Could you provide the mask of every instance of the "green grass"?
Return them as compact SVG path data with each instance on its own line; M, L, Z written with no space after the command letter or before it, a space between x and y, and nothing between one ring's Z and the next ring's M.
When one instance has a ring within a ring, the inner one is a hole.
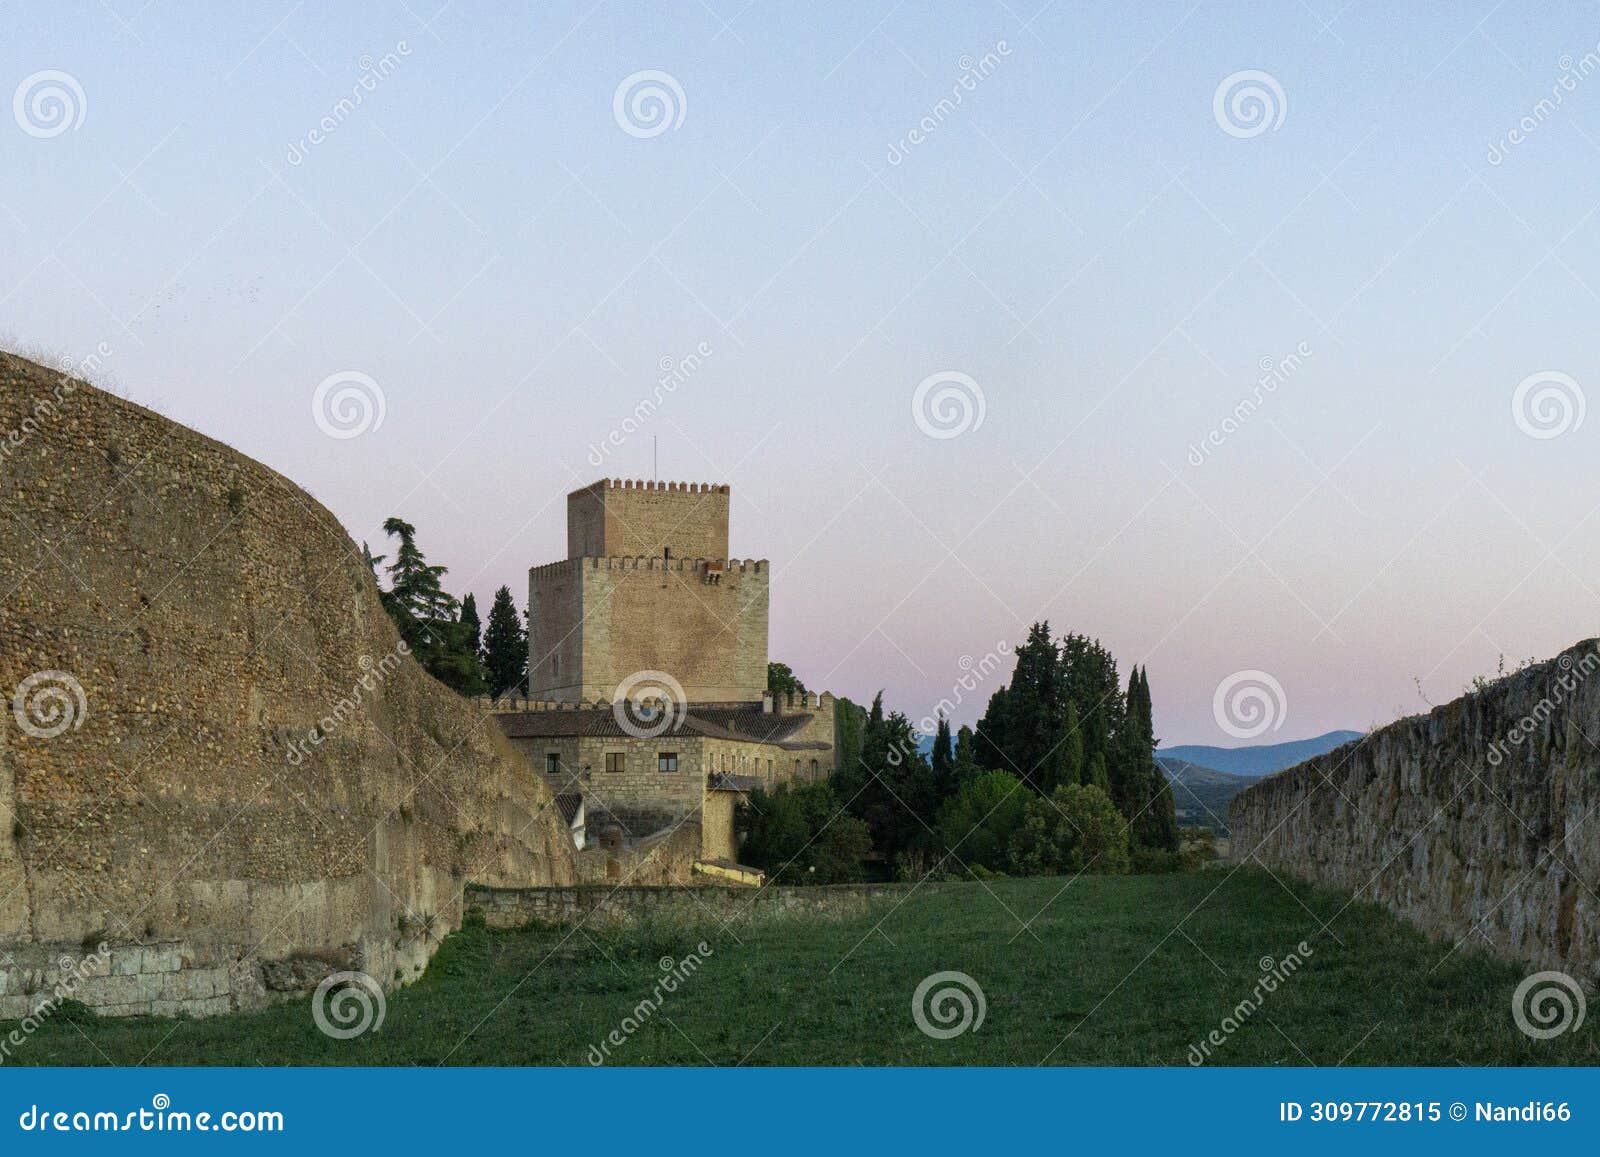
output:
M577 1065L656 986L662 957L683 958L702 938L713 948L703 967L613 1052L610 1063L632 1065L775 1064L885 1065L1186 1064L1189 1047L1214 1029L1256 985L1262 956L1281 960L1303 939L1314 949L1303 969L1288 979L1215 1051L1211 1063L1236 1065L1371 1064L1597 1064L1600 1057L1591 1023L1551 1041L1531 1041L1513 1025L1510 994L1528 970L1425 938L1379 909L1253 871L1150 877L1004 880L929 888L869 916L825 921L780 918L734 929L649 924L613 930L467 928L449 938L419 982L390 996L382 1029L348 1041L329 1040L313 1026L309 999L259 1012L202 1020L50 1020L6 1062L28 1064L506 1064ZM983 1026L949 1041L929 1039L912 1022L911 995L924 976L947 969L969 973L987 996Z

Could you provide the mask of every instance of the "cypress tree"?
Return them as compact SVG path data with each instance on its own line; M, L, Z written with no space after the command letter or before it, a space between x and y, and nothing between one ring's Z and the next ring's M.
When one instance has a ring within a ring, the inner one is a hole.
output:
M527 638L508 587L502 586L495 592L483 638L482 651L490 695L499 696L525 687L528 658Z
M949 721L941 712L938 719L937 731L931 754L931 772L933 792L940 801L952 794L956 788L955 755Z
M465 640L468 648L474 656L481 656L481 625L474 595L469 592L461 602L459 621L463 625Z

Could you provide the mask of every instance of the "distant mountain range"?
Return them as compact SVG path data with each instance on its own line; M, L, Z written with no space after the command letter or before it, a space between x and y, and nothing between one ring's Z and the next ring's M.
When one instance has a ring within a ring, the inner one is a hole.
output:
M1174 805L1180 824L1207 827L1224 836L1228 834L1226 823L1228 807L1232 798L1261 778L1362 737L1363 732L1339 730L1308 739L1275 744L1230 748L1202 745L1183 745L1159 749L1157 762L1173 786ZM924 736L918 746L926 754L931 754L933 738Z
M1363 736L1363 731L1336 730L1313 738L1282 743L1230 748L1202 745L1183 745L1159 748L1158 753L1163 759L1190 763L1236 776L1257 778L1268 775L1334 749Z
M1172 785L1174 809L1180 825L1208 827L1223 837L1228 834L1227 821L1228 806L1234 796L1255 783L1256 779L1233 775L1193 763L1162 756L1156 761Z

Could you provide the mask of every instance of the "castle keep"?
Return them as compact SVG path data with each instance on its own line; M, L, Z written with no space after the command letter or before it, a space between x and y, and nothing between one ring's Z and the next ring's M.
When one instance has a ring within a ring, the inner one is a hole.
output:
M557 795L581 851L596 833L609 850L672 836L681 864L676 878L735 864L734 807L753 787L827 776L835 767L834 700L829 694L773 698L766 690L770 567L768 561L729 559L729 486L688 483L603 480L568 494L566 559L529 570L529 696L497 702L496 714L507 736L531 757ZM698 844L683 828L698 828Z

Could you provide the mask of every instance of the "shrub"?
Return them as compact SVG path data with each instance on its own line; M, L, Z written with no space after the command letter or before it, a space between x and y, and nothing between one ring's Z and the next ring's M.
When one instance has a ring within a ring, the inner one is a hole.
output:
M981 774L964 785L939 811L937 829L945 848L970 870L980 867L992 872L1002 872L1011 867L1008 851L1013 835L1023 824L1031 794L1015 776L1003 771L989 771Z
M1074 874L1085 871L1095 874L1123 874L1129 870L1129 837L1127 823L1107 794L1096 785L1069 784L1058 788L1049 798L1033 797L1027 801L1025 815L1010 839L1008 850L1012 870L1022 874Z
M1166 874L1178 872L1182 866L1178 853L1163 849L1139 848L1132 852L1129 870L1131 874Z

